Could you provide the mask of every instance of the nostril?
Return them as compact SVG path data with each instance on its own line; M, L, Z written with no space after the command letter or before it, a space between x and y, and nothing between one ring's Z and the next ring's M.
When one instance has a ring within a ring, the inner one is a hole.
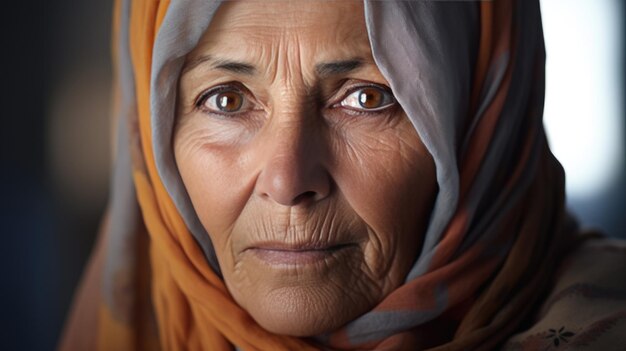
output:
M315 199L316 195L316 192L312 191L307 191L299 195L293 199L293 204L298 204L302 202L306 202L307 200L311 200Z

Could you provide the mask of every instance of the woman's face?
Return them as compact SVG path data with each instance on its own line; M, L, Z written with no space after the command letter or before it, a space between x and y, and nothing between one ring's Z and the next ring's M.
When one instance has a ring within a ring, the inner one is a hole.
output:
M333 330L371 309L404 280L418 253L436 191L434 163L408 119L394 98L372 57L364 20L362 2L254 2L224 2L197 47L188 55L178 88L177 119L174 141L176 162L197 214L213 242L226 285L234 298L259 324L271 332L299 336L310 336Z

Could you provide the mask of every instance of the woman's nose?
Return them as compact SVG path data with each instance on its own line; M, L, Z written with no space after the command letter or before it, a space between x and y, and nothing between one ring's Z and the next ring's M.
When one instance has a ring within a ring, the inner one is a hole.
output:
M316 132L299 122L291 121L276 127L265 135L263 143L264 147L258 151L266 155L259 155L264 162L256 184L258 193L262 196L283 206L307 205L321 200L327 197L331 190L331 179L327 169L324 165L325 151L323 139L318 137Z

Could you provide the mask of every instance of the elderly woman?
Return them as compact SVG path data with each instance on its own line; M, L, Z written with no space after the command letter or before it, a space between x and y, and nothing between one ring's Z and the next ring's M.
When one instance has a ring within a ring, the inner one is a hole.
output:
M176 1L120 0L116 7L115 51L118 76L116 168L110 209L62 342L63 349L272 350L343 349L473 350L480 349L551 350L566 344L576 350L616 350L626 341L626 280L612 278L625 275L626 251L624 245L582 235L564 209L564 172L549 150L542 125L544 51L538 0L504 0L495 2L287 1L220 2L196 0Z

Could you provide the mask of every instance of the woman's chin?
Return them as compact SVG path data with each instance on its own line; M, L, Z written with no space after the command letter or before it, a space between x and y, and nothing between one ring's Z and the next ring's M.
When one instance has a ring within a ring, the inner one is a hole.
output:
M329 253L308 253L301 256L293 253L257 252L247 252L237 264L237 274L226 279L229 290L235 299L264 329L277 334L305 337L317 335L335 330L372 308L381 298L379 289L373 288L371 282L361 269L363 257L359 250L348 248Z
M272 333L301 337L308 337L322 334L336 330L368 309L369 304L360 301L356 304L352 299L338 291L330 290L326 287L318 288L311 286L302 286L298 287L286 287L274 289L270 292L258 297L259 301L253 303L248 311L258 324Z

